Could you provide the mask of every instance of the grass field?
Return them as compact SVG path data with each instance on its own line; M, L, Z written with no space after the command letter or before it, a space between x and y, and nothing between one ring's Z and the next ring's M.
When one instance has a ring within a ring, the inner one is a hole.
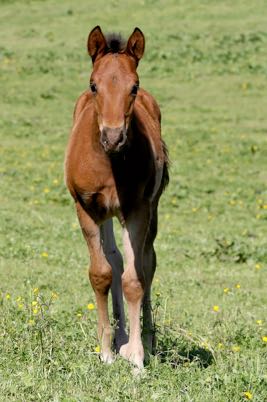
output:
M1 136L0 158L1 196L0 303L0 401L159 401L230 402L249 400L261 402L267 401L267 242L266 235L267 213L267 99L267 43L266 2L259 0L252 1L142 0L127 3L119 0L77 1L6 1L0 0ZM72 202L63 183L64 152L72 121L72 112L76 98L87 87L91 64L85 48L88 33L97 23L106 31L118 30L127 37L137 25L146 35L146 54L139 67L141 85L152 93L160 103L163 117L163 135L169 147L171 163L171 182L161 201L159 233L156 243L158 266L153 289L153 302L158 334L157 355L151 358L143 376L133 377L129 364L119 358L109 367L99 362L96 322L95 298L87 278L88 257L86 247L78 226Z

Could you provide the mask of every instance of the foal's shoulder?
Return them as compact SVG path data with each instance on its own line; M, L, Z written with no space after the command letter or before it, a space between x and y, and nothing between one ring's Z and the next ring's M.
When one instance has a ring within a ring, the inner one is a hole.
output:
M91 103L92 105L93 94L87 90L82 93L78 99L75 106L73 116L73 122L75 123L82 112L85 108L85 107L90 106Z
M140 88L138 92L137 98L136 100L137 104L138 104L142 105L153 119L157 119L160 124L161 120L161 114L159 106L153 96L148 92L142 88Z
M160 166L164 165L167 159L167 155L166 148L163 141L161 137L161 114L160 109L156 101L152 95L148 92L140 88L135 102L135 114L137 123L137 127L139 127L142 132L149 140L151 144L155 157ZM138 125L139 120L142 124L139 126Z

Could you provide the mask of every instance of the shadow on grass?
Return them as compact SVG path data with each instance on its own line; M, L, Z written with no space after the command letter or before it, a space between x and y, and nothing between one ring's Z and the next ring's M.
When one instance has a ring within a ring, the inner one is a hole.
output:
M186 337L182 332L178 334L167 330L162 333L158 333L157 336L156 355L162 363L170 364L174 368L181 366L187 366L191 364L194 364L202 368L206 368L212 364L216 361L213 351L206 345L202 347L200 343L195 339Z
M210 351L200 347L192 347L190 350L186 349L181 349L181 348L176 351L172 350L161 350L157 347L156 355L158 355L162 363L166 363L170 364L174 368L181 365L186 366L192 363L194 363L203 368L206 368L212 364L215 360L213 355Z

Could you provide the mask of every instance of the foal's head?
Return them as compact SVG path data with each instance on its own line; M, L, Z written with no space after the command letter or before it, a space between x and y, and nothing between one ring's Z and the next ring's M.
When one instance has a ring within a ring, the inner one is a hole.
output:
M94 97L100 131L100 141L104 149L108 153L121 151L127 139L127 132L133 109L135 98L137 94L139 86L139 81L136 69L139 61L143 55L145 42L144 35L138 28L135 28L126 45L118 35L111 35L105 38L99 26L96 26L90 33L88 39L88 52L92 59L93 65L93 70L90 81L90 87Z

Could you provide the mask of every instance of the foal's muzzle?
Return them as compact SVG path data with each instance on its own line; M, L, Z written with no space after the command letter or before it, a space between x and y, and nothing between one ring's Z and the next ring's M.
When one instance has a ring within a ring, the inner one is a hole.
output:
M125 144L127 139L125 127L112 128L106 127L104 126L101 131L100 137L100 141L106 153L118 152L122 149Z

